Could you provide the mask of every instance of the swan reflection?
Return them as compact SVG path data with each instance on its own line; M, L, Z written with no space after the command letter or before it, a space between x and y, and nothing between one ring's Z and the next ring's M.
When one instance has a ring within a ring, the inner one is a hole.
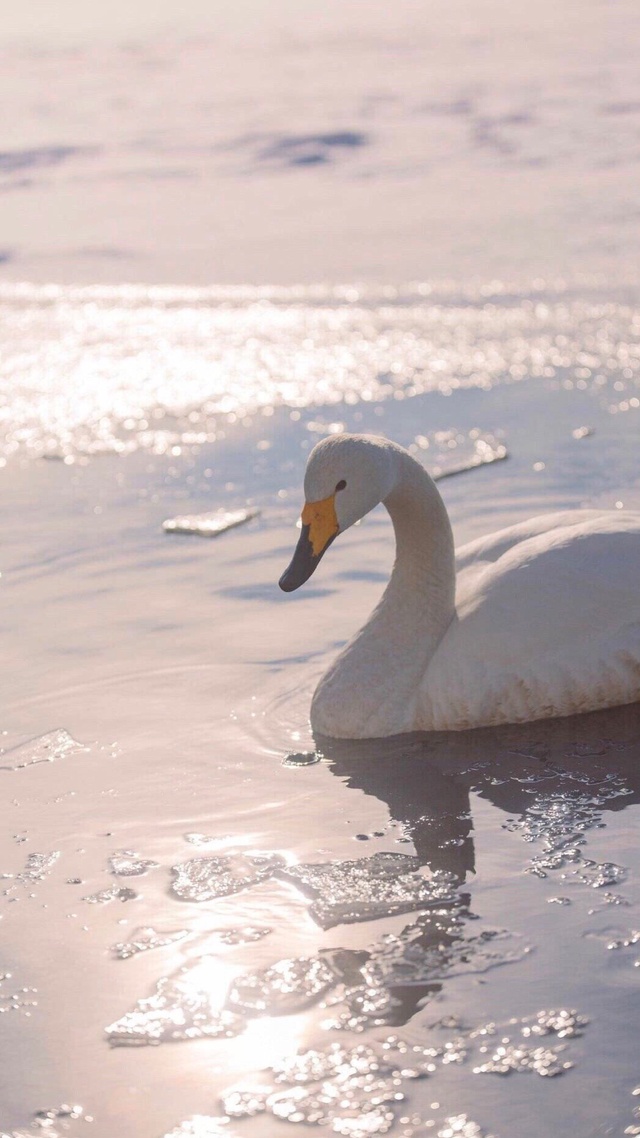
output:
M618 811L640 801L640 705L631 705L588 715L455 733L451 732L406 735L374 740L335 740L316 736L316 745L334 773L351 788L359 789L387 804L391 818L401 824L414 845L420 863L433 871L444 869L463 883L476 869L473 835L472 794L485 799L523 824L538 814L541 804L551 802L580 805L579 829L583 834L602 811ZM539 821L539 837L545 838L545 821Z
M534 850L527 871L543 878L558 869L570 881L592 887L611 886L624 878L625 868L608 862L599 865L584 854L589 830L601 825L602 814L640 802L640 707L630 706L574 718L457 733L405 735L387 739L350 741L315 738L332 772L349 786L386 803L391 817L413 843L419 864L435 874L447 873L458 887L458 901L453 907L437 906L420 913L398 936L388 936L371 953L375 981L391 998L378 1022L402 1024L442 988L443 979L463 971L482 972L493 966L518 960L528 952L528 946L512 942L506 929L488 929L472 910L472 897L464 888L476 871L473 818L473 799L486 799L509 817L505 828L519 831ZM615 894L604 892L605 900L620 900Z

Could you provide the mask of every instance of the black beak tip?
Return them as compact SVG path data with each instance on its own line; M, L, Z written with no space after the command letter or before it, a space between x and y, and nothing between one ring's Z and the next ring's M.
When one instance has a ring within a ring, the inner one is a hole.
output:
M314 554L312 546L309 540L309 528L306 524L303 529L291 562L279 580L279 587L285 592L290 593L297 589L307 581L315 570L324 553L334 539L335 534L330 537L325 546L318 554Z
M289 593L297 589L302 583L302 581L295 579L288 569L286 570L281 577L279 581L279 586L282 591Z

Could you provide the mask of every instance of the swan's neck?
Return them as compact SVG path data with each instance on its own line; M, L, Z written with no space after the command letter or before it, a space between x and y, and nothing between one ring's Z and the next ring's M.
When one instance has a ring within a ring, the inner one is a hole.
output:
M435 484L421 466L404 451L396 453L397 473L392 490L384 501L392 520L396 539L396 557L389 584L366 625L345 648L320 683L314 697L311 715L314 731L333 737L370 737L412 730L418 687L431 658L453 617L455 600L455 566L453 537L446 509Z

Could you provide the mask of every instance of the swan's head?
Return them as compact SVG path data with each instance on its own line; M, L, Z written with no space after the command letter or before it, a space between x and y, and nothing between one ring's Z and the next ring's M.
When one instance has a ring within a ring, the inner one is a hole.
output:
M373 436L342 434L325 438L314 447L309 457L304 480L305 502L301 517L302 532L291 563L280 579L280 587L287 592L295 590L311 576L324 553L336 536L351 526L387 497L394 484L394 447L387 440Z

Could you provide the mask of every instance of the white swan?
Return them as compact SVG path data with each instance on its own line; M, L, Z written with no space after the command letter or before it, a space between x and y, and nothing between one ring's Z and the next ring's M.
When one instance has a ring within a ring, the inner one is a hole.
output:
M383 438L342 434L322 440L310 454L306 471L302 534L291 563L279 582L282 589L290 592L308 579L332 540L382 501L390 513L396 535L396 559L388 586L367 623L339 655L317 686L310 709L313 731L334 738L372 738L419 730L449 730L570 715L640 700L640 512L577 510L549 514L505 529L462 547L456 558L447 510L431 477L403 448Z

